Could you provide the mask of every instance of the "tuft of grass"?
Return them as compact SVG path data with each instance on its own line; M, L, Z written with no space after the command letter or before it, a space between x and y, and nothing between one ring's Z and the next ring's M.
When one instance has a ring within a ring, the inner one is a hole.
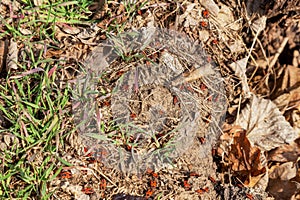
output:
M69 87L59 88L49 75L52 62L39 60L31 60L33 68L43 66L43 71L11 79L8 77L6 85L0 87L0 101L4 103L0 106L3 116L9 125L1 129L1 134L12 138L2 153L0 153L0 182L0 193L3 198L19 198L26 199L31 196L37 196L43 199L47 199L53 191L47 191L47 183L58 175L61 169L57 164L56 151L57 153L59 145L55 142L60 142L63 146L63 139L66 135L67 131L63 124L63 120L68 114L65 110L69 101ZM26 69L26 66L21 67ZM56 140L59 136L59 141Z
M70 108L72 89L68 83L60 80L62 72L66 66L67 61L45 58L44 54L46 47L53 47L59 42L55 36L56 26L63 24L73 26L89 26L98 20L91 20L93 13L88 8L95 2L91 0L79 0L75 1L57 0L44 0L41 6L36 6L32 0L22 0L18 8L0 17L1 28L0 33L0 40L11 38L19 44L18 70L6 72L6 78L0 78L2 84L0 87L0 199L49 199L55 191L48 187L49 183L59 175L63 166L71 166L69 162L60 158L60 151L64 148L66 136L75 130L65 125L73 120ZM137 5L124 2L126 20L120 24L116 17L104 31L108 34L123 32L127 24L145 3ZM102 124L100 130L114 129L106 127ZM44 45L44 49L36 47ZM2 117L5 123L1 123ZM123 58L129 60L133 58Z
M0 31L0 39L4 37L11 37L21 39L26 39L43 40L47 38L50 39L54 39L55 27L56 23L71 24L89 24L91 21L90 17L92 13L88 8L94 2L91 0L84 0L72 1L60 0L54 1L44 0L42 5L38 6L34 5L33 1L27 0L23 0L17 13L11 13L15 15L12 21L10 15L0 17L1 22L4 26L4 30Z

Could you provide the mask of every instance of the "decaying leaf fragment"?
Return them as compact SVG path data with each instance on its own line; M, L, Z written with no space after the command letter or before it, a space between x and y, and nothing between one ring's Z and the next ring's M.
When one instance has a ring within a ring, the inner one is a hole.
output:
M280 94L273 102L281 109L285 110L286 109L296 108L300 108L300 69L297 67L290 65L288 65L285 69L282 77L279 83L280 85L279 89L276 94Z
M6 60L6 70L9 71L18 69L17 65L18 59L18 47L16 42L11 39L10 42L8 49L8 52Z
M251 145L246 135L247 131L237 126L231 129L228 133L224 133L230 136L226 138L232 138L232 140L229 150L228 148L228 153L229 165L231 165L231 169L239 178L244 184L251 187L255 185L265 173L266 169L261 162L261 153L260 149Z
M268 161L284 163L285 162L296 162L300 156L300 138L299 138L290 144L283 145L279 147L268 152L267 159Z
M275 165L271 167L269 176L270 177L269 184L267 190L267 192L271 195L276 199L294 199L292 200L298 199L300 199L295 196L299 196L300 191L299 182L300 178L299 173L300 172L295 162L287 162L282 164L278 163Z
M246 70L248 58L244 58L239 60L235 62L234 62L229 65L235 73L235 75L239 77L241 80L242 85L244 94L246 98L250 97L250 90L249 86L247 82Z

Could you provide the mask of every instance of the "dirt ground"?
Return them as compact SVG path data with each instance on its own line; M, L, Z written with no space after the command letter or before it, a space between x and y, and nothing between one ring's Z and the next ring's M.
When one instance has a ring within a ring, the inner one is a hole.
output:
M97 60L99 43L106 41L119 33L153 27L177 31L201 46L206 53L203 62L212 64L222 83L217 85L216 79L206 79L201 76L192 77L198 72L191 60L183 55L175 55L176 50L168 52L145 48L143 57L134 57L137 52L130 52L111 61L103 74L97 81L94 89L99 92L94 96L97 112L91 118L96 125L101 118L101 125L88 128L102 132L111 142L109 148L104 148L109 142L100 143L98 139L88 139L84 132L88 129L78 128L66 136L64 145L59 146L58 155L70 164L56 163L63 168L58 176L47 183L47 191L54 193L49 199L112 199L116 200L165 199L222 199L226 200L237 199L259 200L264 199L300 199L300 175L299 166L300 142L298 138L300 131L300 1L289 0L267 1L214 0L142 1L100 1L95 2L90 6L91 16L97 22L92 25L59 26L54 36L58 42L57 48L48 48L46 54L48 58L65 58L65 68L58 75L59 80L68 79L70 83L81 75L81 66L101 68L102 61ZM146 72L152 65L160 62L167 53L181 68L166 73ZM68 111L82 115L92 109L84 104L70 102ZM182 77L186 82L176 86L181 92L163 85L171 77ZM170 153L170 157L160 160L143 152L151 152L167 154L173 145L175 150ZM78 121L76 114L67 119L70 131ZM133 160L140 152L143 156L135 163L144 162L139 167L133 166ZM142 135L131 127L147 130L153 135ZM221 91L218 97L211 95L217 89ZM0 117L0 126L9 127ZM136 70L139 62L147 67ZM182 122L188 122L187 128L181 128ZM117 127L117 123L133 125ZM146 76L142 82L137 82L138 78ZM186 110L191 113L192 119L188 118ZM121 158L119 151L126 155ZM74 33L75 28L81 31Z

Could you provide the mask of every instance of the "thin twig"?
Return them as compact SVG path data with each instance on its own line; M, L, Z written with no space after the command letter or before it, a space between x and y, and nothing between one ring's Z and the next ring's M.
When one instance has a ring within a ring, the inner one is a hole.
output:
M289 39L288 37L285 37L282 42L275 55L274 56L274 57L270 63L269 68L269 69L274 67L275 64L279 57L286 45Z

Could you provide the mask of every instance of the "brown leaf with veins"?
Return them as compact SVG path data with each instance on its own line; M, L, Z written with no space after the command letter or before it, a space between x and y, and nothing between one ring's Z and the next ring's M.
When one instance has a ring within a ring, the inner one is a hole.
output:
M251 145L247 137L246 136L246 130L239 128L236 127L230 130L230 132L233 133L233 142L230 149L228 157L231 163L232 163L231 168L239 177L242 182L246 185L255 185L255 183L251 183L251 176L252 177L255 177L263 174L266 172L266 168L262 166L260 158L261 153L260 149ZM255 180L255 182L260 181L258 180L252 179L253 180Z

